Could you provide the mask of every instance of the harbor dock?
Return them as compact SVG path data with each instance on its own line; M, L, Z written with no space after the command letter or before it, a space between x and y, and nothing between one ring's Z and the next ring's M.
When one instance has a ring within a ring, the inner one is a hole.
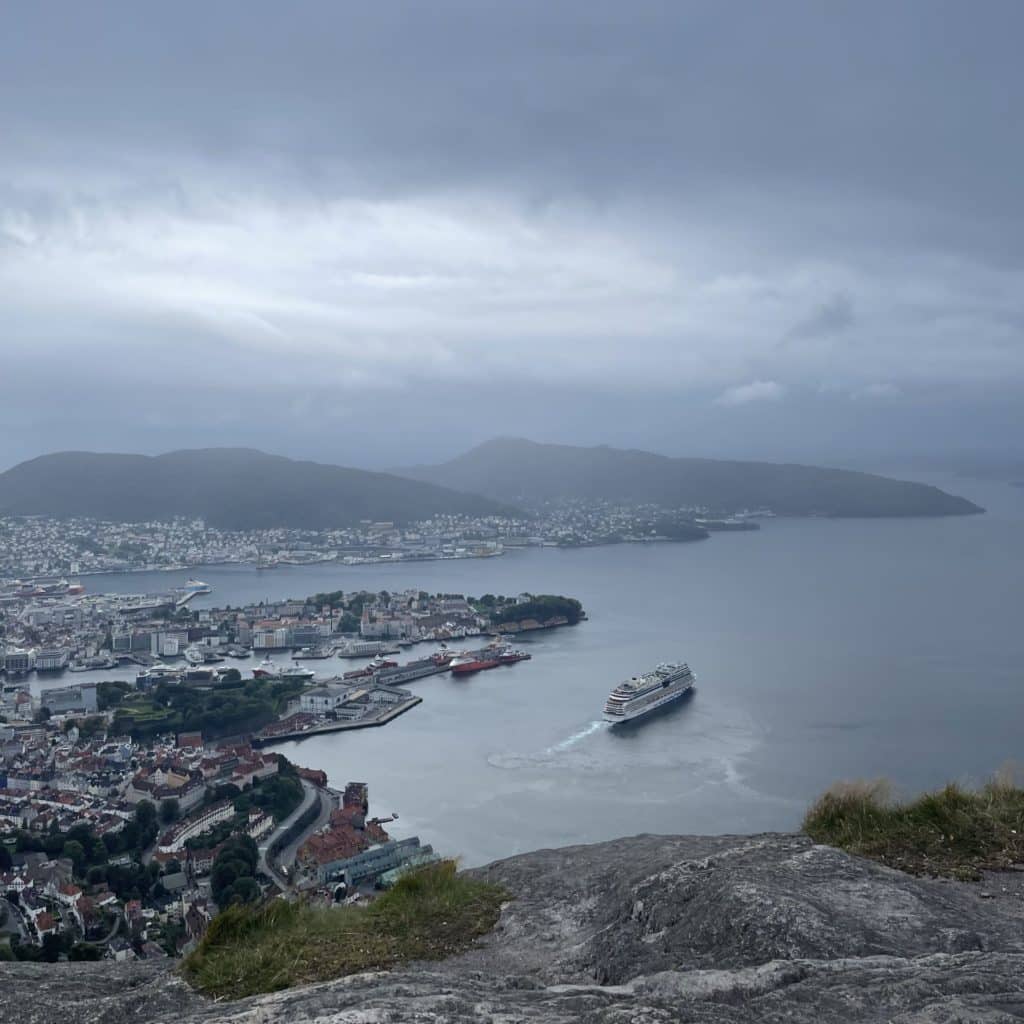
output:
M312 736L336 732L384 726L423 701L423 697L411 696L406 700L386 708L378 714L365 716L355 720L339 720L328 721L302 729L298 729L281 732L263 730L252 738L252 746L259 747L294 740L300 740Z

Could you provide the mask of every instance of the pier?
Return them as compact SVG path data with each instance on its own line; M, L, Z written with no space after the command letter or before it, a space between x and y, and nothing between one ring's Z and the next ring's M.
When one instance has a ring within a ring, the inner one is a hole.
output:
M422 702L423 697L413 696L407 700L390 707L378 714L355 720L343 720L329 721L304 729L267 735L261 732L255 735L252 740L252 746L259 747L294 740L300 740L311 736L343 731L353 730L383 726Z

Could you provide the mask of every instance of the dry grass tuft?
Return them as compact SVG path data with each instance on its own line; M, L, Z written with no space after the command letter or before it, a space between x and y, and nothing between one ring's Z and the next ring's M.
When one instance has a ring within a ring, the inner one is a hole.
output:
M367 906L319 908L277 900L258 908L231 907L215 918L201 944L184 962L185 977L208 996L232 999L329 979L369 969L390 967L408 960L438 960L462 951L494 927L507 894L499 887L458 875L454 861L446 861L403 876L392 890Z
M893 800L885 780L839 784L822 795L807 812L802 829L817 842L841 848L913 874L952 877L967 880L978 880L983 869L999 870L1024 861L1024 790L1016 785L1012 774L1004 771L977 790L953 784L903 803Z

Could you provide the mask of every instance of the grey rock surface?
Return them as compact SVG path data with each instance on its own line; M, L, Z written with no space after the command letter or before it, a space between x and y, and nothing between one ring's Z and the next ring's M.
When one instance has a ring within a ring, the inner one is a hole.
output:
M0 1019L35 1024L63 1022L257 1024L283 1020L300 1024L439 1024L443 1022L640 1024L644 1022L897 1022L903 1024L1024 1021L1024 880L1021 875L995 876L978 885L914 878L792 835L743 837L638 837L590 846L540 851L494 863L474 873L502 883L513 895L495 931L470 952L449 961L366 974L233 1003L211 1003L192 993L167 964L0 965Z

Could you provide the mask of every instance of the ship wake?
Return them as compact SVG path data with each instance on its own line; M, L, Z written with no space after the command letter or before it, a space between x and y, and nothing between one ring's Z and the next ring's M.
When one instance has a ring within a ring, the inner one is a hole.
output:
M570 768L586 770L596 770L599 766L597 760L578 752L573 752L573 748L583 740L608 727L607 723L601 720L594 720L564 739L540 751L528 754L510 753L492 754L486 759L491 766L502 769L513 769L534 767L559 768Z
M568 749L577 743L598 731L607 728L608 723L601 720L594 720L585 727L562 741L548 748L546 753L554 753Z

